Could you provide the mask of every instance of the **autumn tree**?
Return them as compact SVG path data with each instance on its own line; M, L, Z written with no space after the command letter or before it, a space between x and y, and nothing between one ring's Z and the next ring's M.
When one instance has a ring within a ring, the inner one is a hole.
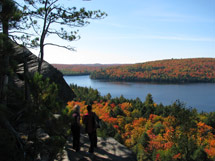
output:
M66 46L61 44L56 44L52 42L45 42L46 38L50 35L56 35L61 39L66 40L70 42L79 39L80 37L77 30L73 30L74 27L82 27L88 25L90 19L99 19L104 18L107 14L99 10L95 11L90 11L83 8L78 9L75 7L66 7L62 4L60 4L59 0L25 0L26 4L23 8L27 8L27 12L29 16L29 20L31 21L31 26L35 32L36 36L35 40L34 40L32 45L40 48L38 67L38 72L40 72L42 64L44 57L44 46L51 45L68 49L74 51L74 48L70 46Z

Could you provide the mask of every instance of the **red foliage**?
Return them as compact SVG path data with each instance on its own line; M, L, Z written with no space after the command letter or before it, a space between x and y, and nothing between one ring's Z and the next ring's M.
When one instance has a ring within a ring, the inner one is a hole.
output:
M117 66L98 71L92 75L94 79L95 78L98 78L118 80L144 81L167 82L215 82L215 58L197 58L195 59L176 59L157 61L148 62L140 64L126 65Z
M96 102L96 100L92 106L94 111L99 117L101 119L105 122L112 124L113 126L121 136L126 146L131 148L140 143L139 140L143 140L147 138L147 143L144 148L142 144L139 147L145 152L151 154L155 149L157 152L155 160L159 161L162 158L158 151L166 151L171 150L172 146L177 146L178 142L175 142L180 136L182 133L179 126L175 127L175 123L176 119L172 116L164 117L153 114L150 115L148 119L142 117L138 118L132 118L129 113L128 109L133 106L127 102L120 104L115 105L115 104L108 102ZM214 159L215 157L215 136L212 132L214 128L196 120L197 129L195 135L186 135L193 138L196 142L199 147L202 143L206 145L204 150L207 154L209 158ZM73 108L76 103L81 107L80 110L82 115L87 112L85 102L80 102L70 101L67 106L69 113ZM120 107L126 115L124 116L119 115L116 118L109 115L111 110L116 106ZM180 160L183 154L179 153L181 151L176 151L174 156L172 156L172 160ZM156 132L156 128L161 127L162 130ZM190 129L190 133L191 131L194 129ZM142 138L144 133L144 138Z

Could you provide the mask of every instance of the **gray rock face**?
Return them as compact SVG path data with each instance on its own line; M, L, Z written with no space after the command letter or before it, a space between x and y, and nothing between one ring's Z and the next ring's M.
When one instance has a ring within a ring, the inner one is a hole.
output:
M13 56L13 58L18 64L18 68L16 72L16 73L18 77L15 81L15 84L20 87L23 87L24 83L24 77L23 79L24 69L24 63L26 60L26 65L27 63L29 73L32 74L36 72L38 68L38 57L36 56L27 49L22 47L17 44L14 43L14 46L15 52ZM65 102L68 101L72 100L74 98L74 94L70 87L69 86L65 81L61 72L60 72L55 68L51 65L45 61L43 61L41 71L42 76L43 74L43 78L50 78L50 82L53 82L57 84L58 88L59 98Z
M72 148L72 144L70 141L67 146L66 151L64 151L64 157L63 161L136 161L136 158L132 151L127 148L123 145L118 142L114 139L110 137L108 138L104 138L98 137L98 143L97 145L98 147L94 149L94 153L92 154L88 153L89 147L90 145L88 136L85 134L81 134L81 138L80 143L81 141L81 147L79 152L74 152L76 151Z

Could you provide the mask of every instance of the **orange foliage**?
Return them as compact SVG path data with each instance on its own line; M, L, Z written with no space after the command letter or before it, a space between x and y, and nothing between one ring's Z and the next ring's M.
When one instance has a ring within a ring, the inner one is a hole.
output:
M173 156L174 161L175 160L182 158L181 157L181 153L179 153Z
M146 133L149 139L148 142L147 147L143 147L141 144L137 146L142 148L144 152L150 153L154 150L167 150L171 149L174 144L175 139L181 135L181 131L180 126L175 127L175 123L176 119L172 116L164 117L153 114L150 115L148 119L142 117L138 118L132 118L130 114L129 108L132 107L131 103L126 102L121 104L115 105L114 103L106 102L96 102L96 100L92 106L94 111L99 117L99 118L108 123L112 124L115 129L116 129L121 136L126 146L131 148L135 145L137 145L143 133ZM188 133L188 137L192 137L196 141L198 146L206 145L204 150L210 158L215 159L215 136L212 132L214 129L201 121L196 123L197 125L197 129L190 129L190 132ZM76 104L80 106L81 116L87 112L85 102L79 102L71 101L67 103L66 107L70 113ZM109 115L110 111L116 106L120 107L127 116L118 115L116 118ZM178 153L171 158L174 160L180 160L182 153ZM161 154L157 153L155 160L160 160L160 155ZM197 134L194 137L193 133L197 130ZM158 129L156 133L156 128Z
M197 126L200 134L202 134L210 131L211 129L212 131L212 127L205 124L206 123L200 122L196 124L198 125Z
M83 114L87 113L87 105L85 105L85 101L80 102L70 101L68 103L67 101L67 106L66 107L69 111L69 113L72 111L75 105L79 105L80 107L80 115L83 116Z
M213 58L195 58L191 59L175 59L156 61L148 62L140 64L124 65L107 68L103 70L100 70L95 73L94 72L91 76L94 78L100 78L118 80L123 80L142 81L175 82L215 82L215 59Z
M215 135L213 139L214 140L208 140L209 144L210 145L206 148L205 149L206 154L207 153L210 158L215 158Z

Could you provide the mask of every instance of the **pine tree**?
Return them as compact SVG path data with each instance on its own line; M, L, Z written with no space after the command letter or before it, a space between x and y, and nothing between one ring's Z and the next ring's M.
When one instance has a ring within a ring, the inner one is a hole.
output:
M40 72L44 56L44 47L48 45L50 45L65 48L69 50L74 51L74 48L70 46L60 45L62 44L49 43L45 42L46 38L50 35L57 35L60 39L69 41L73 41L79 39L78 31L70 31L69 33L69 29L76 27L81 27L85 26L89 23L88 19L100 19L105 17L106 13L99 11L101 10L95 11L88 11L84 8L76 9L76 7L64 7L61 3L60 5L59 0L25 0L25 2L27 2L27 12L31 21L31 25L37 35L33 42L34 42L34 46L38 47L40 48L40 52L39 57L40 57L38 67L38 72ZM38 25L40 24L37 22L39 22L43 25Z

